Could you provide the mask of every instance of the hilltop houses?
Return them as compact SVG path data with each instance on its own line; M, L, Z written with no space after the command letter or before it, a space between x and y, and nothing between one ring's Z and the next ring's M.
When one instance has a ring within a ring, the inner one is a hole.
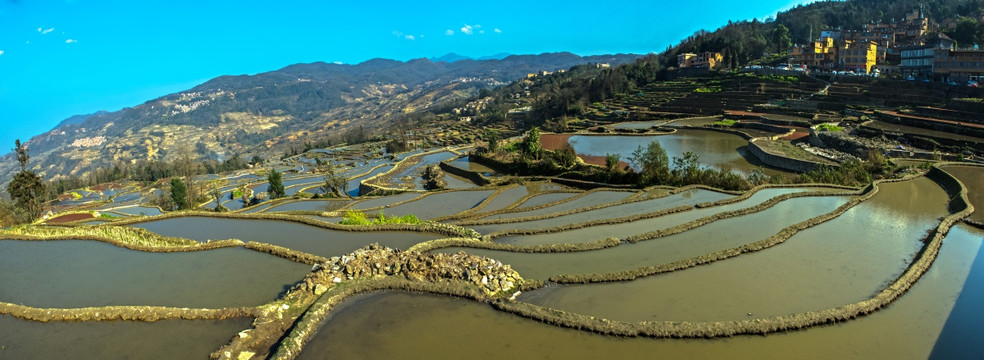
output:
M839 29L829 29L821 31L820 39L806 44L794 44L788 51L790 64L804 65L814 69L830 71L851 71L856 73L869 74L882 67L900 64L902 59L901 52L903 48L922 45L929 28L929 21L920 10L915 10L900 20L893 19L887 22L873 21L865 25L860 29L843 30Z
M677 57L678 68L704 68L713 69L718 67L723 62L723 55L719 52L705 52L697 54L691 53L681 53Z

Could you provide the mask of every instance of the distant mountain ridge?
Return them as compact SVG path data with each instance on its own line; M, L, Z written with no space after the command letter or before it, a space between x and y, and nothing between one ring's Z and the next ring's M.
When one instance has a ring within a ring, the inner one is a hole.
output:
M403 114L464 99L477 93L478 89L506 84L541 70L553 71L587 63L607 63L615 65L633 61L640 55L622 54L583 57L567 52L533 55L509 55L499 59L482 60L448 57L439 61L423 58L404 61L373 59L354 65L319 62L289 65L278 70L251 75L222 75L185 91L168 95L117 111L74 116L64 120L54 129L26 141L31 153L31 166L47 180L56 176L83 175L94 168L144 159L171 160L184 153L203 158L226 158L234 154L247 155L280 151L293 144L361 127L381 129ZM12 174L15 162L8 153L0 162L2 174Z
M434 62L444 62L451 63L462 60L501 60L513 54L507 53L499 53L497 54L479 57L471 57L457 54L452 52L439 57L432 57L428 59Z

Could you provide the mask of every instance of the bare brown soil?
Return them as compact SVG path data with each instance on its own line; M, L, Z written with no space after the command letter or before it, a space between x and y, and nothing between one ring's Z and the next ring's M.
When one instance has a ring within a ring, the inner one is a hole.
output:
M67 223L81 220L94 218L93 214L85 213L78 213L72 214L64 215L53 218L46 221L48 223Z

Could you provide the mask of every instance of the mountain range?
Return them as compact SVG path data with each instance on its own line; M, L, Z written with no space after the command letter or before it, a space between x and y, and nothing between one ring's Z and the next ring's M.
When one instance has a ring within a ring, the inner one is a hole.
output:
M94 168L144 159L168 161L184 155L200 158L224 159L236 154L243 156L276 154L293 145L358 128L384 129L401 116L419 110L442 106L474 96L479 90L509 83L541 70L553 71L587 63L607 63L613 65L634 61L640 55L624 54L581 57L572 53L562 52L533 55L494 55L489 59L474 59L452 54L433 59L416 59L405 61L374 59L353 65L320 62L290 65L278 70L252 75L220 76L188 90L160 97L136 106L116 111L74 116L64 120L52 130L33 137L26 143L31 155L30 167L47 179L73 175L83 176ZM0 160L0 174L13 174L16 163L10 153Z

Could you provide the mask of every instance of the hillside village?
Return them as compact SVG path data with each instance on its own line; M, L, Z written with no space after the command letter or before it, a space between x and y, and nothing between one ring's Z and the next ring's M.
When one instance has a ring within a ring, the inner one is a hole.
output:
M861 28L853 29L816 29L817 39L811 42L794 44L788 47L782 68L822 73L837 73L891 77L914 81L939 82L977 86L984 75L984 50L975 44L960 44L946 34L966 30L958 27L963 22L979 22L984 20L984 11L967 16L944 19L938 22L926 16L921 8L907 13L903 19L872 20ZM719 52L698 53L682 53L677 56L677 67L682 68L722 68L723 55Z

